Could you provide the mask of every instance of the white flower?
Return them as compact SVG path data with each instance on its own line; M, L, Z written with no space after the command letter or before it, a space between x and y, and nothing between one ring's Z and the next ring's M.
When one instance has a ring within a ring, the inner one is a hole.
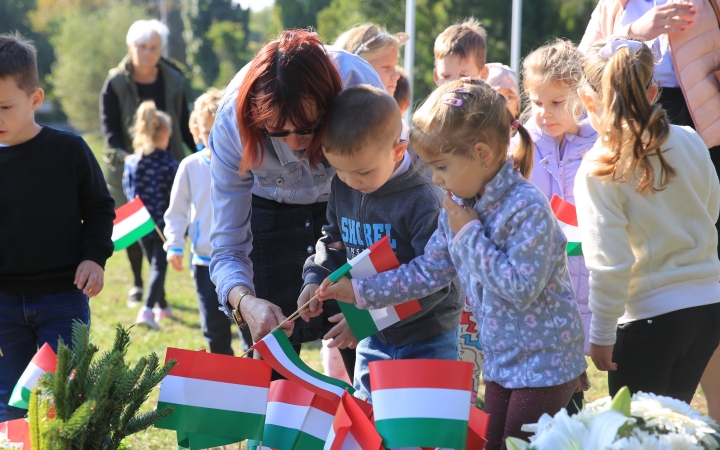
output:
M703 447L694 443L690 436L685 436L674 433L663 435L651 435L640 430L639 432L630 437L623 438L615 442L609 449L612 450L703 450Z
M640 392L633 396L631 404L631 416L642 418L645 422L647 427L656 427L667 432L691 435L711 449L719 449L720 445L717 440L717 425L712 419L702 416L700 412L694 409L684 402L673 398Z

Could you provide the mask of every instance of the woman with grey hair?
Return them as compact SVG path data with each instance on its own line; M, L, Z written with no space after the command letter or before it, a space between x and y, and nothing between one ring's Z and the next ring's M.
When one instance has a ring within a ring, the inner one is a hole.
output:
M194 151L195 144L189 129L189 113L184 88L184 76L178 68L162 56L162 51L166 44L169 33L168 27L157 20L138 20L129 28L126 39L128 54L115 69L110 70L100 95L100 114L105 143L104 160L104 174L109 190L115 201L116 208L127 202L121 185L125 159L133 153L131 130L136 112L141 102L148 100L154 101L158 109L171 115L172 131L168 151L178 162L188 154L183 144ZM143 290L141 272L143 253L137 242L127 249L134 277L134 287L129 291L130 306L136 306L142 298Z

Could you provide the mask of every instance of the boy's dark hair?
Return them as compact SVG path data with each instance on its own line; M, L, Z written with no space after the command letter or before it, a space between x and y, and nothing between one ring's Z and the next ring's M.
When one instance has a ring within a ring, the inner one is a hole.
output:
M396 100L399 106L403 106L410 107L411 99L410 87L407 72L402 68L397 66L397 70L399 74L399 77L396 83L396 89L393 96Z
M37 67L37 51L31 40L26 39L17 31L13 33L0 34L0 79L11 77L14 79L19 89L23 90L29 94L39 87L39 79Z
M474 18L470 18L461 23L453 25L447 28L436 38L434 46L434 56L436 60L452 55L456 55L462 59L470 59L474 62L478 69L482 69L486 63L486 39L487 33L478 20Z
M370 85L359 85L344 90L335 98L326 132L322 142L323 151L333 154L348 156L353 154L369 143L384 145L389 141L393 143L399 139L402 129L402 122L399 108L394 98L384 90Z

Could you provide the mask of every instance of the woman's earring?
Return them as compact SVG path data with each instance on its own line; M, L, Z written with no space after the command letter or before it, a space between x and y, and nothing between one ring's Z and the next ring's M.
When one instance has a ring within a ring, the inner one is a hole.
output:
M483 163L482 166L483 169L487 169L490 167L488 166L487 165Z

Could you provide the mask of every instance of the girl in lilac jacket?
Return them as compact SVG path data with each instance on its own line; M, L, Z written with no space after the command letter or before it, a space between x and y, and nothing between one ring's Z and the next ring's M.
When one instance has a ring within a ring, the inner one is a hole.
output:
M575 176L585 153L592 147L597 139L597 133L584 115L577 91L582 75L583 56L570 41L558 40L553 43L539 48L527 56L523 62L523 86L526 97L530 100L530 119L524 124L535 145L533 172L528 179L551 200L555 195L575 206L573 190ZM584 353L589 356L589 327L592 314L588 307L589 289L588 285L589 273L585 265L583 256L568 256L568 265L579 310L582 316L585 334ZM579 125L574 118L582 115Z

